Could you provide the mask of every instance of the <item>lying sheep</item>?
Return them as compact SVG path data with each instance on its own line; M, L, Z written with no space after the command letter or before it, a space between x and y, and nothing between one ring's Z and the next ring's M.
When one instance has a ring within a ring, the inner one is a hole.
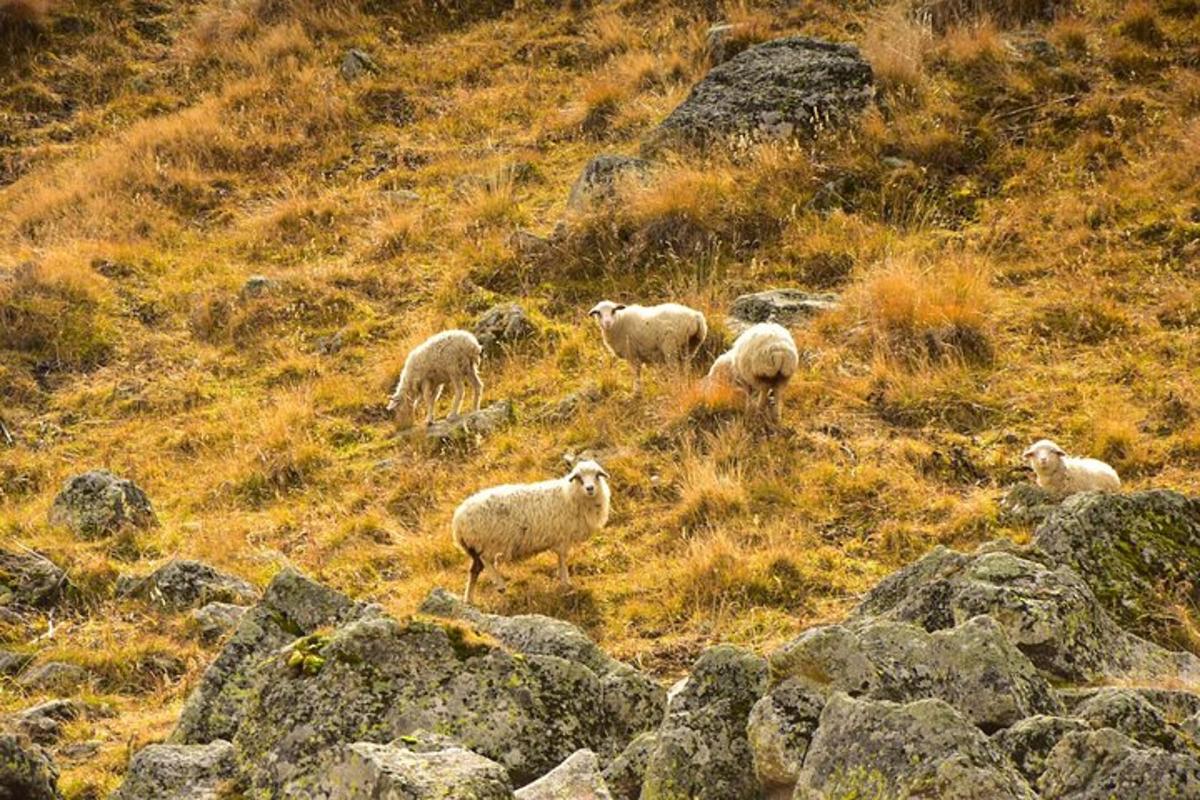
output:
M646 307L637 305L628 306L605 300L596 304L588 313L597 320L605 344L612 353L630 364L634 374L633 393L638 394L641 388L641 368L643 364L674 364L684 367L689 363L707 336L707 322L702 312L676 303L669 303Z
M797 369L799 362L799 354L791 333L785 328L775 323L759 323L748 328L736 339L731 349L715 360L706 378L706 384L722 383L736 387L747 394L747 406L767 410L771 421L778 423L780 419L779 402L780 394Z
M501 593L506 589L506 582L498 570L500 562L515 562L552 549L558 556L558 578L565 590L571 588L566 560L569 550L606 524L610 508L610 490L607 482L608 474L593 460L581 460L565 477L531 484L509 484L486 489L471 496L456 509L452 521L453 541L472 559L463 599L472 603L475 584L481 572L487 571Z
M1058 498L1085 491L1119 491L1121 483L1117 473L1109 464L1096 459L1071 457L1053 441L1042 439L1031 446L1022 454L1037 475L1037 484Z
M483 349L474 335L464 330L449 330L434 335L412 350L407 357L399 380L387 406L388 411L399 410L398 420L403 427L411 425L417 404L423 401L427 407L426 426L433 423L436 404L446 384L453 385L455 393L450 418L457 418L461 409L465 385L469 383L472 389L474 410L478 411L482 400L483 384L477 371Z

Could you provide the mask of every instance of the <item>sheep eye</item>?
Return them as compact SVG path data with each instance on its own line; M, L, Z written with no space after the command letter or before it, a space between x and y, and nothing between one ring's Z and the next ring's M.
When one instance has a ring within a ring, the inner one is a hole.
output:
M607 479L610 477L608 473L604 471L600 471L598 474L600 478L601 477Z
M582 484L582 479L580 475L576 474L569 475L569 481L576 482Z

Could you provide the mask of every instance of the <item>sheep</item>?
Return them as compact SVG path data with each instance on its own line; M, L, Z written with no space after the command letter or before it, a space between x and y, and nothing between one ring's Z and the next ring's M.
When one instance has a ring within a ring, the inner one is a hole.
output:
M1023 457L1036 473L1038 485L1058 499L1082 491L1119 491L1121 484L1118 474L1109 464L1096 459L1071 457L1053 441L1044 439L1036 442L1023 452Z
M707 336L707 322L702 312L677 303L667 303L653 306L625 305L606 300L596 304L588 313L596 319L606 346L612 354L630 363L634 375L633 392L636 396L641 391L641 368L643 364L670 363L685 367L694 356Z
M405 427L411 425L416 406L423 401L427 407L426 426L433 423L436 405L446 384L453 385L455 392L450 419L457 418L461 409L465 385L469 383L472 389L474 410L479 411L482 401L483 383L478 374L482 348L474 335L464 330L447 330L434 335L412 350L407 357L400 377L387 406L389 412L399 410L399 423Z
M505 592L506 582L499 572L500 562L517 562L550 549L558 556L558 580L565 591L571 587L567 563L568 551L607 524L610 508L610 492L607 472L594 460L580 460L565 477L536 483L502 485L480 491L463 501L454 512L451 525L453 542L472 559L463 600L471 604L478 576L485 570L500 592Z
M705 380L709 386L719 383L730 384L747 394L747 408L755 407L768 412L770 420L775 423L780 422L779 399L783 389L798 368L799 354L793 337L787 329L775 323L760 323L747 328L735 341L731 349L715 360Z

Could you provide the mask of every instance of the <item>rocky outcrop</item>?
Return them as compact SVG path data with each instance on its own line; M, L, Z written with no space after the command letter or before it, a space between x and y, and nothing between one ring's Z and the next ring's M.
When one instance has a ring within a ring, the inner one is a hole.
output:
M227 741L217 740L208 744L198 745L180 745L158 744L145 747L135 755L130 764L124 783L111 800L218 800L225 795L221 791L223 785L237 774L233 746Z
M1000 751L1005 754L1031 786L1036 783L1045 770L1047 757L1060 740L1069 733L1089 730L1089 726L1083 720L1067 717L1037 715L1018 722L1012 726L996 733L993 737L993 742Z
M494 353L504 345L511 344L530 338L537 333L537 329L523 308L515 303L507 303L492 307L481 317L476 322L472 330L486 353Z
M65 526L81 538L90 539L101 537L127 526L145 528L157 525L158 521L150 501L145 492L131 481L117 476L105 470L93 470L73 477L66 482L54 500L49 512L49 522L53 525Z
M66 573L46 558L31 551L15 551L0 549L0 606L21 606L31 608L46 608L52 606L61 596L68 584Z
M1185 753L1170 753L1158 748L1145 747L1110 727L1095 731L1067 733L1050 753L1045 770L1037 783L1043 800L1109 800L1113 798L1137 798L1141 800L1173 800L1180 798L1200 797L1200 762L1192 755Z
M0 732L0 798L11 798L15 800L62 800L57 788L58 773L53 763L45 753L25 737L16 734Z
M1012 525L1033 526L1041 523L1057 509L1059 503L1050 492L1031 482L1021 482L1012 486L1000 501L999 508L1002 522Z
M424 428L419 427L414 430L423 434L428 441L437 447L453 447L457 445L468 445L481 438L491 435L509 424L514 418L514 410L511 401L500 400L478 410L465 413L454 419L441 419Z
M729 316L735 327L743 327L762 322L775 322L785 326L789 326L822 312L837 308L840 302L836 294L815 294L795 289L783 288L742 295L736 298L731 307Z
M118 589L119 596L139 598L171 610L194 608L213 602L248 604L256 601L259 593L253 586L241 579L218 571L209 565L190 560L172 560L143 578L126 579Z
M627 181L645 182L651 168L651 163L645 159L615 154L600 154L589 160L572 186L567 202L568 210L580 211L609 202L615 198L622 183Z
M864 108L873 96L873 70L854 47L806 37L791 37L770 41L751 47L712 69L693 89L688 98L667 117L646 145L650 151L678 142L698 145L740 134L754 138L790 138L835 125Z

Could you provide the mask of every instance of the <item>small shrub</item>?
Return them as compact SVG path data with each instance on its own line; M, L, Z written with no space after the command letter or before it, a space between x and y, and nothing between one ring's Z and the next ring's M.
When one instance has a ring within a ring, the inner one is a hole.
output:
M1143 0L1127 5L1117 27L1118 32L1130 40L1149 47L1161 47L1165 42L1165 36L1159 24L1153 5Z

